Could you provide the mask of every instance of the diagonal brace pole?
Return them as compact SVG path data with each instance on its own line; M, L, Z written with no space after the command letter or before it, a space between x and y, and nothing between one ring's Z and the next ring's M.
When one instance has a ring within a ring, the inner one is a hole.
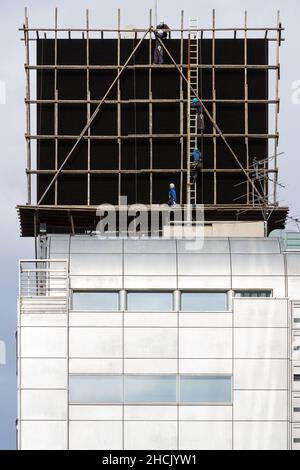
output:
M247 173L244 168L234 151L223 134L221 130L205 106L202 101L197 95L197 93L189 83L188 80L184 74L180 69L176 62L162 40L158 36L158 39L162 46L184 80L190 88L190 89L199 100L202 104L203 108L211 123L222 139L237 163L244 173L247 179L250 183L253 188L254 192L256 192L260 200L262 197L260 193Z
M55 181L56 181L62 170L72 154L93 122L106 98L117 82L125 69L145 38L149 32L153 28L149 28L145 33L136 46L124 64L114 80L103 97L101 101L88 121L71 149L49 184L37 204L40 205L46 195Z

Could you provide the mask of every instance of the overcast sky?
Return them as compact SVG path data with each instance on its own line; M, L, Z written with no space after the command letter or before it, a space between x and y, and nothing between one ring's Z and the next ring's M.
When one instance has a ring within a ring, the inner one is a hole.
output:
M0 158L0 202L1 212L0 277L1 299L0 322L0 341L5 341L7 349L7 365L0 365L0 449L15 448L15 427L16 410L15 351L14 336L16 327L17 279L18 258L34 258L33 240L19 239L19 227L15 207L17 203L26 203L26 189L25 168L26 156L24 135L25 127L25 117L24 96L25 92L24 57L24 45L20 40L21 34L18 30L24 20L24 6L28 7L30 26L52 27L54 19L54 8L59 7L59 27L82 27L85 23L85 9L90 8L90 27L112 27L116 25L117 7L121 8L122 26L132 25L143 28L149 24L149 9L154 8L155 2L147 0L96 0L92 1L76 0L26 0L0 0L0 99L4 84L6 88L6 104L0 104L1 139ZM300 168L296 138L299 133L300 104L292 103L293 86L300 86L299 35L300 0L251 0L247 1L229 0L158 0L158 20L163 20L173 27L179 27L181 9L185 10L186 26L189 16L198 17L200 26L207 27L211 25L211 9L216 8L216 20L219 27L243 26L244 9L247 9L249 26L275 26L277 12L280 8L283 24L286 29L284 36L286 40L281 49L281 63L282 67L280 87L281 101L280 126L280 150L286 153L280 160L280 181L286 184L286 188L280 192L279 203L290 206L292 215L300 217L300 212L298 172Z

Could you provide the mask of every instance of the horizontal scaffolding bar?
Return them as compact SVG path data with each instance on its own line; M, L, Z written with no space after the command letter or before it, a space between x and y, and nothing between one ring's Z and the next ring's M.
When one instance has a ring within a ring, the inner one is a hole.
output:
M42 205L18 205L17 208L18 210L22 209L29 210L33 209L38 211L47 209L55 211L68 210L70 209L75 210L82 210L86 212L93 211L97 209L98 205L89 205L91 206L83 205L59 205L55 206L53 205L46 204ZM226 209L229 210L233 209L236 210L238 209L243 210L251 210L254 208L260 210L262 205L258 204L248 204L250 205L242 204L238 204L231 203L227 204L206 204L205 208L212 210L222 210ZM284 210L288 210L287 206L279 207L273 204L266 204L265 206L270 209L272 208L280 211ZM142 204L151 209L161 209L161 204ZM117 208L121 211L126 209L126 205L111 205L117 209ZM181 210L184 205L178 205L174 207L174 211L175 209ZM164 205L163 205L162 209L169 211L169 208Z
M187 103L187 99L134 99L124 100L105 100L102 104L128 104L128 105L136 103L146 104L147 103L161 104L168 103L166 104L179 103ZM95 104L99 104L102 100L83 99L79 100L67 99L49 99L29 100L25 99L25 103L34 104ZM244 103L255 104L278 104L280 100L276 99L270 100L256 99L204 99L205 103L225 103L233 104L235 103L240 104Z
M32 32L68 32L66 33L73 32L125 32L144 33L148 31L148 28L134 28L130 29L126 28L125 29L107 28L46 28L28 28L24 25L19 31ZM223 28L218 27L214 28L192 28L194 29L186 28L170 28L170 32L201 32L224 31L231 31L235 32L242 31L242 32L249 31L273 31L277 32L286 30L284 27L239 27L241 28L233 27L229 27ZM157 31L162 31L152 28L152 32Z
M122 63L120 66L116 65L25 65L25 69L34 70L103 70L117 70L122 68ZM239 69L244 70L244 69L267 70L278 70L281 66L274 64L275 65L263 64L204 64L199 64L194 67L200 69ZM126 68L129 69L172 69L177 68L172 64L163 64L159 65L151 64L138 64L134 65L127 65ZM187 69L188 65L186 64L182 64L181 67Z
M61 170L61 174L124 174L155 173L186 173L187 169L183 168L183 169L178 168L176 169L156 169L153 168L149 169L142 169L136 170L132 169L126 170L127 169L115 170ZM223 169L219 168L215 169L206 169L202 168L201 172L206 173L240 173L244 171L251 173L260 173L264 174L269 173L277 173L279 169L264 169L256 170L248 168L243 170L239 168L233 169ZM26 173L29 174L40 174L44 175L51 174L55 174L57 170L27 170Z
M26 40L23 38L20 39L21 41L34 42L40 39L39 37L28 37ZM272 38L267 37L266 40L266 41L271 42L277 42L277 38ZM285 38L281 38L280 42L285 42ZM55 39L53 38L49 38L45 37L41 39ZM99 40L103 40L104 38L102 37L100 38L98 38ZM234 37L234 39L240 39L235 37ZM61 39L65 39L67 38L58 38ZM127 39L125 38L121 38L121 40L123 39ZM97 38L90 38L93 39L97 39ZM67 37L69 38L68 39L73 39L71 38ZM206 39L210 39L212 38L208 38ZM206 38L201 38L204 39ZM110 37L109 39L111 39ZM179 39L178 37L177 39ZM218 39L217 37L216 39ZM256 37L255 39L257 39Z
M177 139L181 137L187 137L187 134L182 134L132 134L120 136L114 135L90 135L84 135L81 139L88 140L98 140L137 139L147 139L151 138L158 139L167 139L172 138ZM57 139L64 140L77 140L79 136L75 135L28 135L24 134L26 139L37 140L53 140ZM227 138L244 138L246 137L256 139L277 139L279 136L279 134L230 134L223 133L223 136ZM218 137L221 135L216 133L214 134L203 134L203 138L209 138ZM201 133L197 134L200 138Z

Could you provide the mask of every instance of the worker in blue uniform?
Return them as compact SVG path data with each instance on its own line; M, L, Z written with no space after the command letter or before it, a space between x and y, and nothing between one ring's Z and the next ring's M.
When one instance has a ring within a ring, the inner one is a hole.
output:
M175 185L174 183L170 183L169 187L169 191L168 196L169 196L168 203L169 206L175 206L177 202L177 194L176 190Z
M198 148L194 148L191 153L191 181L193 185L195 183L197 179L198 173L203 167L203 161L201 152Z
M201 152L198 148L194 148L191 153L191 162L193 162L196 167L201 167L202 165L202 156Z
M195 96L192 100L191 107L195 109L196 109L197 121L197 131L203 132L203 131L205 128L204 116L203 111L203 105L201 101L197 98Z

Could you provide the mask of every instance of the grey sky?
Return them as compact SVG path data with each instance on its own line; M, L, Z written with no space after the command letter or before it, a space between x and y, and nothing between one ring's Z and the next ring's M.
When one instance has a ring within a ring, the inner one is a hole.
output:
M83 26L85 19L85 9L90 8L91 26L97 27L116 25L117 7L122 9L122 27L130 24L141 28L148 25L149 9L154 7L154 0L120 0L87 0L26 0L0 0L0 16L1 20L0 37L0 79L6 83L6 104L0 104L1 139L0 168L1 243L0 245L1 275L0 283L1 293L0 340L5 340L7 347L7 366L0 365L0 449L15 448L14 427L16 412L15 373L15 352L14 335L16 327L17 277L17 263L19 258L30 258L34 256L33 241L19 238L19 226L14 205L26 202L25 158L26 159L24 134L25 128L25 113L24 100L25 78L23 67L24 61L24 48L18 28L22 25L24 17L24 7L28 6L30 25L50 27L53 23L55 6L59 8L59 25L69 27ZM299 132L300 105L292 104L292 82L300 79L299 42L299 28L300 4L298 0L218 0L212 1L178 0L158 0L158 20L164 20L172 27L179 26L180 10L184 8L186 21L191 16L198 17L202 27L211 25L211 9L216 8L217 26L243 26L243 10L248 9L249 26L272 26L276 24L276 11L280 8L283 24L286 29L284 36L286 40L281 49L281 60L282 70L280 86L281 102L280 125L280 151L286 152L280 161L280 180L288 185L280 194L280 203L290 205L292 215L300 217L300 205L298 194L300 165L298 161L298 150L294 143Z

